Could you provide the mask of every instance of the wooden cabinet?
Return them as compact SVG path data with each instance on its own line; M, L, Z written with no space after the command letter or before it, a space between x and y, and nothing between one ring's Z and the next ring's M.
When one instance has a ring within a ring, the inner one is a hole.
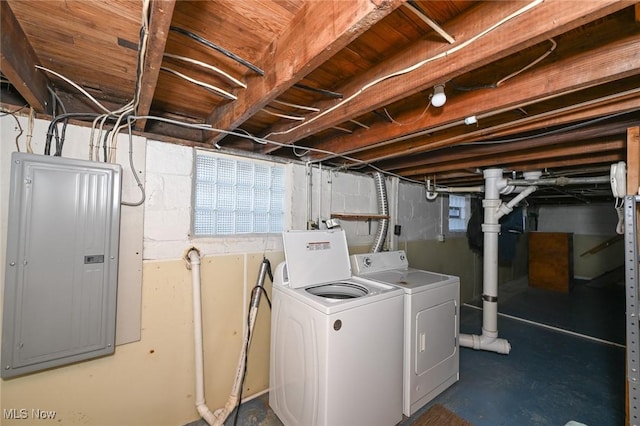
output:
M528 250L529 286L565 292L569 292L573 286L573 234L568 233L529 232L528 237Z

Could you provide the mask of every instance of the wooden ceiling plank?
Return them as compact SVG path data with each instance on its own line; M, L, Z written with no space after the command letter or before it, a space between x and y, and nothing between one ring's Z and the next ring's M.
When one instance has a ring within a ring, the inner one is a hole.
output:
M637 54L637 47L640 42L640 34L632 34L616 42L552 64L540 67L496 89L469 92L452 99L449 104L436 115L427 115L425 119L420 119L422 111L414 111L398 116L397 121L410 124L402 126L381 122L375 123L366 131L360 131L348 136L341 136L322 145L322 149L334 152L355 152L360 149L368 149L393 143L395 139L447 125L458 123L462 125L466 117L475 116L480 119L500 111L524 107L533 103L554 98L583 89L589 85L606 83L633 74L640 74L640 58ZM393 148L403 151L396 143Z
M592 166L598 164L603 164L621 161L624 157L622 150L621 152L609 153L602 153L595 158L591 155L581 156L576 156L551 160L536 161L519 164L511 164L509 168L522 171L532 171L545 169L564 168L578 166Z
M553 160L544 160L540 162L517 164L511 164L507 167L502 169L506 172L514 171L519 172L547 170L565 170L572 167L581 167L586 168L603 164L608 164L621 160L624 155L620 153L607 153L600 156L596 159L590 156L565 158ZM480 173L480 177L468 176L462 176L451 179L445 176L449 173L411 176L402 176L409 179L423 181L426 179L431 179L436 178L438 185L451 186L469 186L477 184L481 184L485 181L482 177L482 169L475 169Z
M359 159L371 163L403 157L410 154L433 152L442 148L466 142L470 143L476 140L487 140L495 137L499 133L501 137L519 133L521 126L530 123L536 123L535 128L556 126L574 122L578 120L587 120L609 114L616 111L637 110L640 97L640 89L635 89L633 96L621 94L620 99L615 99L609 102L595 102L591 104L583 105L557 110L551 110L534 116L530 116L517 120L479 129L470 133L463 133L460 128L455 128L434 138L429 139L428 143L416 143L417 148L408 148L404 151L390 151L383 154L379 153L377 157L373 158Z
M640 89L631 90L631 95L622 93L619 97L608 100L597 99L593 101L552 110L542 113L479 129L475 131L467 132L458 127L448 133L440 134L435 137L429 138L427 142L417 140L410 144L385 145L381 149L371 150L362 153L357 159L369 162L385 160L404 155L421 153L456 144L512 135L522 132L523 125L534 129L544 128L555 125L561 125L582 120L586 120L613 113L638 110L638 102L640 98Z
M576 145L564 146L547 149L541 149L523 150L515 152L510 152L491 155L490 158L482 157L480 158L472 157L442 164L432 164L419 167L399 170L395 173L405 176L432 174L440 172L451 171L467 168L473 168L496 167L507 164L528 162L532 160L554 159L558 158L585 155L591 155L596 158L602 153L625 149L626 143L625 138L614 138L604 141L598 141Z
M565 112L559 112L557 115L547 114L536 116L538 119L531 120L518 126L508 127L501 129L494 129L489 137L494 138L498 138L512 135L523 132L535 131L541 128L545 128L564 125L620 113L631 112L639 109L640 101L640 90L637 90L633 95L627 96L621 96L609 101L605 100L601 102L592 104L583 108L571 109Z
M206 122L215 128L231 130L237 127L344 47L380 20L397 8L405 0L383 0L379 1L361 0L344 1L340 0L306 2L291 23L279 38L275 40L258 64L263 69L273 71L263 77L252 76L246 81L248 88L240 93L237 100L218 107L212 111ZM219 133L208 141L214 144L225 135Z
M454 46L444 46L423 40L337 90L345 94L348 99L381 76L388 75L416 64L416 58L441 58L432 62L433 66L380 82L374 91L368 91L368 96L359 96L337 107L328 103L321 105L323 112L331 108L331 112L297 126L287 125L272 129L274 133L273 140L291 143L343 122L346 117L357 116L391 103L441 82L446 81L563 33L628 6L634 2L598 1L581 2L581 8L576 8L574 3L560 0L547 0L500 27L471 43L474 37L508 16L507 10L515 11L523 7L521 2L482 2L481 7L472 8L449 23L446 30L458 40ZM468 47L459 49L460 44Z
M28 103L32 107L39 113L46 113L49 96L48 90L49 80L42 72L38 72L35 67L40 62L7 1L0 1L0 26L2 30L0 49L0 69L5 76Z
M145 116L149 114L153 100L158 80L163 57L171 23L176 0L153 0L150 6L149 30L147 49L143 65L143 71L140 90L139 103L136 111L136 115L141 116ZM145 119L138 119L135 124L136 130L144 130L147 120Z
M615 135L622 135L629 126L638 122L638 120L625 120L625 121L592 126L583 129L579 129L569 133L556 134L513 142L505 143L483 144L481 143L463 146L455 146L445 150L441 150L422 155L417 158L411 157L404 159L397 159L387 163L377 163L376 165L387 171L393 171L404 168L417 167L426 164L433 164L459 160L463 158L475 158L488 155L494 156L497 148L503 153L539 148L567 143L577 140L587 140L595 138L603 138Z

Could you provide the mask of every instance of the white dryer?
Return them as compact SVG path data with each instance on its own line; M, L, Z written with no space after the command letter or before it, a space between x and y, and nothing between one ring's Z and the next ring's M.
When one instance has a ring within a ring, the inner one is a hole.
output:
M410 416L459 379L459 346L458 342L459 324L459 277L435 273L409 267L404 251L391 251L354 255L350 257L354 275L403 288L404 294L404 333L403 378L403 414Z
M352 276L345 234L343 230L285 231L283 235L285 261L276 268L274 279L271 327L270 382L269 404L275 413L286 426L352 426L356 425L379 426L393 426L402 420L402 365L403 291L394 286Z

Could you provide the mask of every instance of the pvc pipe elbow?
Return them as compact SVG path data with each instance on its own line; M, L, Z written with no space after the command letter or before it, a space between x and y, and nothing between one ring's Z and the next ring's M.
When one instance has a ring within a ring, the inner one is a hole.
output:
M459 342L460 346L472 348L476 350L483 350L490 351L502 354L509 354L511 347L507 340L484 335L479 336L477 335L459 334Z
M185 260L187 269L191 271L191 264L200 265L200 258L201 254L199 248L192 246L183 252L183 259Z
M222 425L222 423L218 423L218 421L219 417L216 417L203 402L202 404L198 404L197 403L196 408L201 418L205 420L209 425L214 426Z
M499 191L500 194L504 195L508 195L512 193L516 190L516 187L512 185L508 185L506 179L501 179L498 185Z
M500 205L497 215L498 219L509 214L513 211L513 208L511 207L507 204L504 203Z
M196 264L196 265L200 264L200 254L198 250L196 249L192 249L189 253L189 259L191 263L192 264Z
M480 347L485 350L491 351L502 354L509 354L511 347L509 342L505 339L498 338L488 342L483 342Z

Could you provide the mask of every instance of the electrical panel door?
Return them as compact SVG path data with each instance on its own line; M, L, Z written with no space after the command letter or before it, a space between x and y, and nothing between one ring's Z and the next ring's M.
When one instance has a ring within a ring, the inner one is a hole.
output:
M1 377L6 378L113 353L115 342L115 332L121 181L120 165L14 152L11 161L11 173L3 315Z

